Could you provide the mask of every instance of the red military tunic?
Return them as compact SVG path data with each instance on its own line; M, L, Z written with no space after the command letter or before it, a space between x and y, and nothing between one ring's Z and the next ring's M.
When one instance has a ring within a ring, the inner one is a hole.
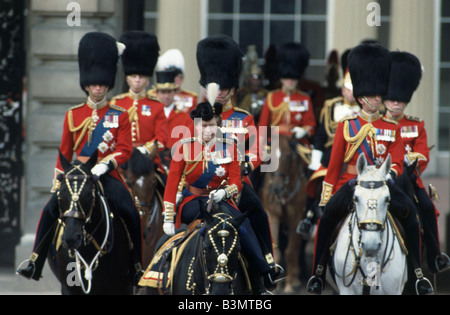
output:
M276 90L268 93L262 109L259 122L259 126L263 126L267 127L274 126L278 126L280 134L290 134L292 129L297 126L304 128L309 136L313 136L315 132L316 124L313 105L309 96L309 95L298 90L288 95L281 89ZM309 146L309 141L306 139L301 139L300 142Z
M237 159L236 146L233 140L227 139L213 139L207 144L199 142L196 138L182 139L177 145L176 150L176 154L173 155L164 195L164 211L166 215L169 213L175 214L177 192L183 191L184 198L178 207L178 212L176 216L176 227L180 226L182 209L185 204L199 196L207 196L213 190L219 188L224 180L227 182L221 187L226 189L227 195L232 196L236 194L240 191L242 186L239 163ZM230 198L229 203L236 207Z
M147 97L146 91L136 94L130 90L128 93L124 93L113 98L112 103L119 105L128 111L131 123L131 129L133 145L135 147L144 145L147 149L150 152L155 140L157 140L159 151L163 150L166 145L168 134L168 127L166 118L163 111L164 105L158 101Z
M168 139L166 145L167 148L171 149L176 142L184 138L190 138L194 136L194 127L193 122L190 116L186 113L174 107L174 108L170 110L169 116L167 118L167 112L166 114L168 126Z
M128 113L121 107L107 103L106 99L98 104L94 104L88 97L88 102L70 108L65 115L61 143L59 149L64 156L71 161L75 152L77 158L84 162L98 149L98 153L99 161L108 165L113 177L120 178L115 169L129 159L132 152L131 131ZM63 171L60 160L58 156L56 165L52 191L56 190L59 184L55 176Z
M339 122L332 147L331 156L327 172L323 183L322 196L320 204L321 206L325 205L333 193L337 191L343 184L357 175L356 166L357 160L360 154L364 154L368 162L378 167L382 165L388 155L391 154L391 168L398 176L402 173L404 157L404 149L400 131L400 127L398 123L383 117L378 112L370 116L361 110L360 115L346 118ZM345 162L347 166L343 171Z
M418 161L417 166L419 170L417 182L420 188L424 188L420 175L426 168L429 162L429 149L427 143L427 134L424 126L424 122L422 119L403 114L401 117L397 118L392 117L387 111L386 117L396 121L399 123L401 131L401 136L403 140L405 154L412 164L416 158Z
M261 164L261 157L258 148L258 132L252 115L243 109L233 106L230 100L225 106L224 104L221 116L222 120L222 125L221 130L223 134L227 135L228 138L233 138L238 141L238 145L239 149L243 145L245 156L238 156L239 160L242 162L246 161L250 166L251 170L253 170Z

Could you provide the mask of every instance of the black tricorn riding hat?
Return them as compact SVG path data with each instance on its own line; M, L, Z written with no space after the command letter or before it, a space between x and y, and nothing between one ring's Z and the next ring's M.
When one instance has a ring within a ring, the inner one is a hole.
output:
M160 47L159 46L156 35L142 31L129 31L122 34L119 41L126 45L126 49L121 57L125 75L137 74L149 76L153 76L154 69L158 60Z
M209 102L203 102L198 104L196 108L190 112L190 116L193 120L197 118L199 118L205 121L208 121L214 118L214 115L220 115L222 112L222 104L218 103L215 103L212 107Z
M283 44L278 47L277 52L277 60L278 74L280 78L287 78L296 79L300 80L303 76L304 72L309 64L310 53L304 45L300 43L289 42Z
M116 40L111 36L105 33L99 32L89 32L84 35L80 41L78 51L78 58L80 78L80 87L84 92L86 86L99 84L108 86L110 90L114 87L117 69L117 65L119 58L119 52Z
M384 47L378 44L362 44L353 48L348 55L348 66L353 86L353 93L355 98L365 96L373 96L378 95L385 96L388 91L388 83L391 66L391 56L389 51Z
M389 87L387 95L384 98L388 100L399 101L407 103L411 100L413 94L418 87L422 76L422 67L418 58L414 55L408 52L402 52L396 51L391 53L392 60L389 81Z

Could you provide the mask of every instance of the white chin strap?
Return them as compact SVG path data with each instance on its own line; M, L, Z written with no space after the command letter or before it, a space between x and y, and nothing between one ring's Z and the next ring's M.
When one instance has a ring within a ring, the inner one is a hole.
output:
M369 100L365 97L360 98L364 101L363 102L371 108L373 109L377 109L379 107L375 105L374 106L371 102L370 104Z

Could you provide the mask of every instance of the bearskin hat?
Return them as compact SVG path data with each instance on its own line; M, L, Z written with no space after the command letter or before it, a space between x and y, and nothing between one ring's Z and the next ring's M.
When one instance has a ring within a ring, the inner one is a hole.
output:
M288 78L300 80L303 76L304 72L309 64L310 53L304 45L300 43L289 42L281 45L277 50L277 58L278 76L281 78Z
M348 66L353 86L353 93L355 98L365 96L386 95L388 91L388 83L391 65L391 57L389 51L379 44L362 44L353 48L349 54L348 59Z
M80 41L78 51L78 58L80 77L80 87L84 92L86 86L99 84L108 86L110 90L114 87L117 69L117 65L119 58L119 52L116 40L111 36L105 33L99 32L89 32L84 35Z
M123 33L119 40L126 45L126 49L123 54L122 61L125 75L138 74L152 77L158 59L160 47L159 46L156 35L142 31L129 31L124 33Z
M211 83L215 83L219 85L221 89L238 88L239 86L239 78L242 66L242 59L244 55L237 43L231 38L225 35L214 35L203 39L198 42L196 56L201 77L200 80L200 84L204 87Z
M389 100L405 102L406 103L410 102L413 94L418 87L422 76L422 67L418 58L413 54L406 52L391 52L391 56L392 60L389 81L389 86L387 95L384 98Z

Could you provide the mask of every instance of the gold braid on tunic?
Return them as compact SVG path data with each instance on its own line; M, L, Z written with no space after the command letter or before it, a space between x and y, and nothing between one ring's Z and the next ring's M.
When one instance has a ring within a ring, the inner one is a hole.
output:
M344 157L344 162L347 163L352 159L356 151L360 146L367 136L375 140L371 142L371 146L372 152L376 152L374 149L374 143L376 149L376 138L374 137L376 134L376 128L369 123L362 126L358 133L353 137L350 136L349 131L349 122L347 119L344 123L344 138L350 145L346 150Z

